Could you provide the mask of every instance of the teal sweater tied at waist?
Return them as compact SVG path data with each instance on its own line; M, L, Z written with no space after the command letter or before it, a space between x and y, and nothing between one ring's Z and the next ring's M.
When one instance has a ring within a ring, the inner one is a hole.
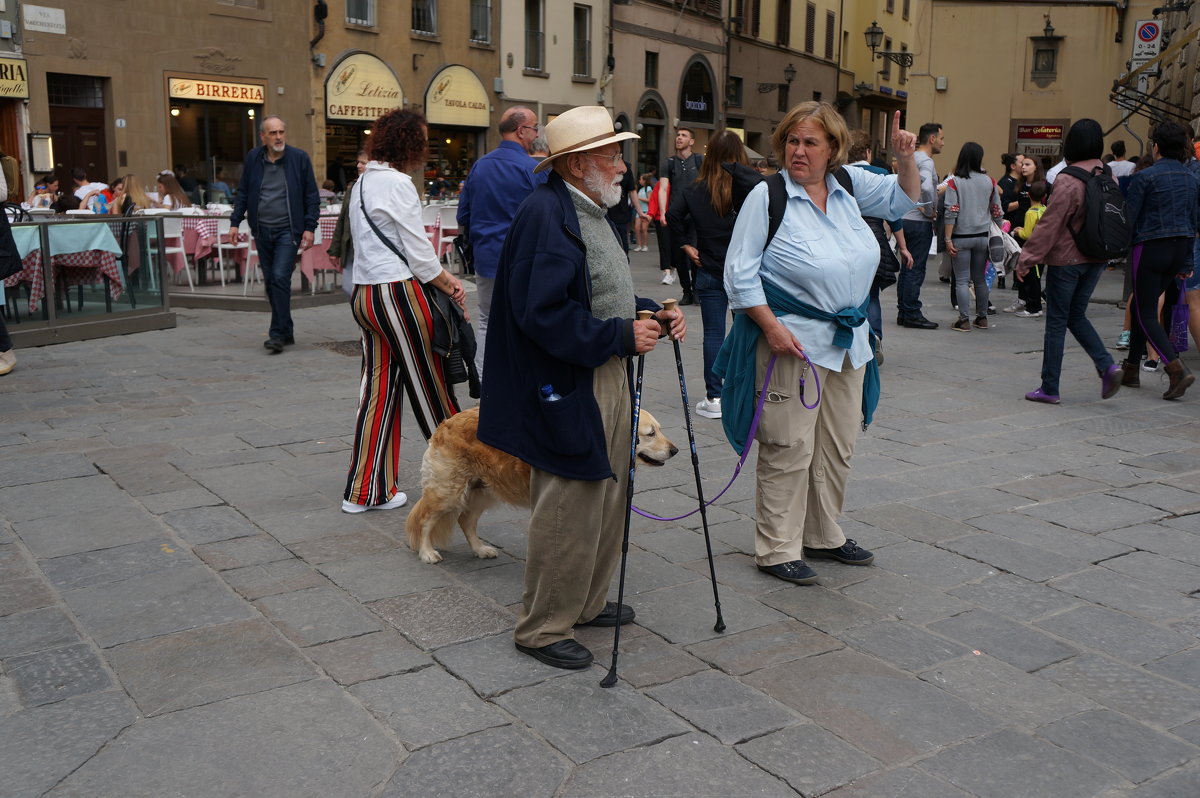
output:
M754 414L759 386L757 381L755 353L761 329L745 312L738 312L714 364L714 372L724 380L722 391L722 425L728 440L740 456L748 445L749 426ZM829 322L836 325L832 344L848 350L853 342L853 330L865 322L869 299L857 308L846 308L835 313L827 312L791 296L765 278L762 283L768 306L775 316L794 314ZM881 388L877 361L873 358L866 365L862 401L863 429L870 424L879 401ZM876 343L872 335L872 350Z

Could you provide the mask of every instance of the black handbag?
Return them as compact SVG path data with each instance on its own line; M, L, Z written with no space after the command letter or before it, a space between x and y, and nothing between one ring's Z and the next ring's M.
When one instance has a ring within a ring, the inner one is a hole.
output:
M7 213L0 209L0 282L22 271L24 267L11 231Z

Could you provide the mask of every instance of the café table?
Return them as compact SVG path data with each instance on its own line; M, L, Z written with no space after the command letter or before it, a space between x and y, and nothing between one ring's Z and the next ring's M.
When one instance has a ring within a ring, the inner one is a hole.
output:
M300 254L300 270L311 283L314 277L315 272L319 270L341 272L340 268L334 266L329 256L328 251L338 219L338 215L320 215L319 220L320 239L309 249Z
M47 222L51 265L54 270L56 284L66 287L92 284L102 279L107 283L111 299L118 299L124 291L124 280L118 265L121 249L107 222L69 223ZM46 282L43 276L43 261L40 234L41 225L15 224L11 229L24 269L4 282L10 287L27 282L30 286L29 313L36 313L45 294Z

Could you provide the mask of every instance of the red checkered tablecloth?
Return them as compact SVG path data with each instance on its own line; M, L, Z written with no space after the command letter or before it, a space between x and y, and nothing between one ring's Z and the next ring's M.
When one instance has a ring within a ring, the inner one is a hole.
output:
M303 274L311 281L316 270L335 270L340 272L341 268L336 268L329 259L328 250L332 240L338 217L333 215L324 215L319 218L319 226L321 234L321 241L300 255L300 268Z
M114 253L101 250L90 250L81 252L68 253L52 256L52 262L55 272L55 279L65 286L88 285L98 282L104 277L108 277L110 294L113 299L119 298L123 292L123 283L118 264L118 256ZM29 313L36 313L45 294L45 283L43 276L41 249L34 249L22 260L23 270L4 281L6 286L14 287L19 283L30 283Z

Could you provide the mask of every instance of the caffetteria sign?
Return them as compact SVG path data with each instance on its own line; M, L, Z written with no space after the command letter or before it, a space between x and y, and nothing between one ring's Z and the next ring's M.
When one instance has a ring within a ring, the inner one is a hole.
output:
M326 120L340 120L362 122L373 122L385 113L402 106L404 102L403 91L397 78L389 66L377 57L366 53L355 53L339 61L330 72L326 82Z

